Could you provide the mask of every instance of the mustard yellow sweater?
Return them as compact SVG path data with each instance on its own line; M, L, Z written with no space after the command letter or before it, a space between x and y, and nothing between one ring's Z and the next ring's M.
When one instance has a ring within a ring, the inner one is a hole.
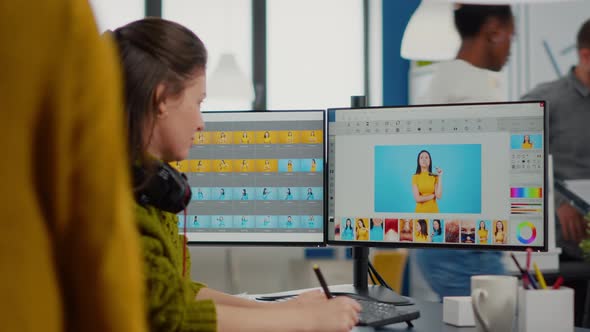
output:
M120 76L113 48L101 40L87 1L77 0L46 0L42 1L1 1L0 6L0 63L1 67L0 80L0 150L3 156L0 166L0 330L26 332L91 331L146 331L138 235L133 222L133 207L124 142Z
M148 293L148 306L150 330L156 332L216 331L216 313L214 305L211 300L196 301L196 294L204 285L190 281L190 255L186 249L186 272L183 277L183 249L186 241L184 235L179 235L176 215L158 210L151 206L143 207L136 204L136 212L143 250L145 266L145 277Z

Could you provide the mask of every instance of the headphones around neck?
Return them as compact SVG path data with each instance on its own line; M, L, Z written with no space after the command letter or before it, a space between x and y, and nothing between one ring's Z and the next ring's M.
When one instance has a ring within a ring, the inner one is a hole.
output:
M191 189L185 174L179 172L166 163L157 160L152 172L142 167L138 166L133 166L133 180L134 194L136 202L143 206L151 205L158 209L176 214L184 210L190 201L192 196Z

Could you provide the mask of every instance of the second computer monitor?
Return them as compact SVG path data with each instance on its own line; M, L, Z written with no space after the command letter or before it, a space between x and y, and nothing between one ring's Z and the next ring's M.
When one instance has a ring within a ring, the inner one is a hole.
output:
M328 141L329 203L328 244L382 246L447 247L516 250L528 247L543 250L547 247L546 182L546 143L545 108L542 102L500 103L420 106L391 108L333 109L328 111Z
M186 225L188 242L193 244L264 245L324 245L324 139L325 111L208 112L203 114L206 130L195 134L194 144L186 161L171 164L187 175L192 191L192 200L185 213L178 214L181 231Z

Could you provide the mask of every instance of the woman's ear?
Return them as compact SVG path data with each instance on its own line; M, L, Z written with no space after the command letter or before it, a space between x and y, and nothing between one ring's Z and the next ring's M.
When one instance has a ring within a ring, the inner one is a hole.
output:
M163 83L159 83L155 88L154 101L156 108L156 114L157 118L165 117L167 116L169 111L167 101L165 94L166 87Z

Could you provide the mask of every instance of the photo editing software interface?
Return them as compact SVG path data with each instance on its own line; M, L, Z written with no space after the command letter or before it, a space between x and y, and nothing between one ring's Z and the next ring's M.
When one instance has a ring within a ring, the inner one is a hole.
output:
M286 244L309 243L322 244L324 240L324 145L325 111L317 111L233 112L203 113L206 129L196 134L189 156L186 161L172 163L173 167L186 174L192 190L192 199L187 209L186 218L184 212L178 215L180 230L186 222L188 242L227 243L281 243Z
M398 108L333 109L328 110L328 244L369 242L366 245L385 246L423 246L476 247L494 249L517 249L527 247L542 249L546 248L545 183L545 108L543 102L505 103L418 106Z

